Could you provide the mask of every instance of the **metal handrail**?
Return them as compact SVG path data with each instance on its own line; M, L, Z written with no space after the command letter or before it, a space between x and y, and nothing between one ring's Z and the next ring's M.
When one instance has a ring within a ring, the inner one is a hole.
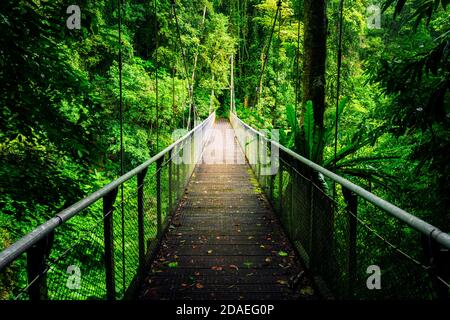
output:
M76 203L58 213L52 218L48 220L24 236L7 248L0 252L0 271L6 267L18 257L39 241L52 232L59 226L70 219L89 206L107 195L120 186L120 185L141 173L154 163L160 159L175 148L184 143L184 141L200 130L216 116L213 112L210 116L182 137L148 160L137 167Z
M433 239L446 248L450 250L450 235L442 231L438 228L415 216L385 200L377 196L361 187L338 175L328 170L308 159L287 148L275 141L268 138L262 133L249 126L233 113L230 113L234 120L238 120L241 125L259 136L265 141L270 143L295 159L306 165L312 169L320 173L351 191L367 201L403 222L412 228Z

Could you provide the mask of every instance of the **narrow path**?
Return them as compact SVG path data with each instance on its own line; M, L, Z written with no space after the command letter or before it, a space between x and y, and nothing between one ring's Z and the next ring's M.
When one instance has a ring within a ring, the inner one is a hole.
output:
M140 299L248 299L252 300L313 298L314 294L308 279L298 276L302 271L302 267L276 219L270 205L264 195L260 192L254 176L236 140L232 134L232 128L227 120L217 120L215 128L219 130L206 148L203 158L213 160L214 164L199 164L196 169L186 191L184 198L173 219L157 256L140 293Z

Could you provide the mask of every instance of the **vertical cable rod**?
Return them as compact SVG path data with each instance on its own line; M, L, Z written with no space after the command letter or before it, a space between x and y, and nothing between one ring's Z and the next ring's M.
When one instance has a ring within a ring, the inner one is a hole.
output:
M122 69L123 65L122 46L122 0L118 0L118 30L119 52L118 58L119 68L119 106L120 128L120 176L124 176L124 152L123 129L123 92ZM122 278L123 294L125 294L126 271L125 268L125 227L124 204L124 188L122 183L121 185L121 215L122 257Z
M336 96L335 124L334 141L334 150L333 169L335 173L337 169L337 147L338 143L339 115L339 108L340 88L342 60L342 48L343 26L343 20L344 0L340 0L339 5L339 33L338 42L337 65L337 73ZM334 182L333 191L333 200L336 196L336 188Z

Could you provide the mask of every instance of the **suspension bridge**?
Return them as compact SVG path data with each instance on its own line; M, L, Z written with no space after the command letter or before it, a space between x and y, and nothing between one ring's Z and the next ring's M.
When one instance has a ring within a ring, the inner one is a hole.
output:
M121 176L107 185L62 211L18 240L0 253L0 279L8 279L7 284L0 292L5 299L32 300L100 299L107 300L130 299L333 299L448 298L450 271L450 235L351 182L292 151L239 119L234 107L234 84L231 80L231 103L229 119L217 119L213 109L207 118L192 125L197 115L193 102L193 84L189 83L189 131L153 157L127 173L123 171L122 57L119 53L121 140ZM183 47L181 51L186 79L193 81L195 77L195 66L190 76ZM267 48L266 59L281 7L279 0ZM175 1L171 1L178 40L183 45L176 14ZM334 186L332 192L318 182L317 176ZM156 109L158 118L158 88L156 80ZM119 18L119 42L121 46L121 22Z
M268 299L381 298L404 297L446 297L448 293L448 252L450 236L442 231L341 177L298 155L245 124L232 112L229 119L216 119L213 112L207 119L151 159L58 214L0 253L0 271L2 275L25 274L27 278L18 278L7 289L15 299ZM404 247L401 239L387 239L374 223L377 219L388 221L416 235L417 242ZM305 168L332 181L347 194L346 201L331 196L309 176L304 174ZM378 290L368 290L368 266L377 265L382 269L382 287ZM68 247L60 241L62 234L74 238ZM92 221L85 218L88 211L99 219Z

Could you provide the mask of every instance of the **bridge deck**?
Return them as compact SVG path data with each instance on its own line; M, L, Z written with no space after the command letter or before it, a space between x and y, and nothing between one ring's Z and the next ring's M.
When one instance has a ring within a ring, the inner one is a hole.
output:
M219 129L206 148L203 156L204 162L208 159L215 164L200 163L197 167L186 191L185 196L173 218L158 253L140 293L140 299L286 299L313 298L314 294L308 279L302 277L298 282L291 280L301 273L302 267L278 222L265 196L260 192L256 181L232 132L229 122L225 120L218 120L215 125L215 129Z

